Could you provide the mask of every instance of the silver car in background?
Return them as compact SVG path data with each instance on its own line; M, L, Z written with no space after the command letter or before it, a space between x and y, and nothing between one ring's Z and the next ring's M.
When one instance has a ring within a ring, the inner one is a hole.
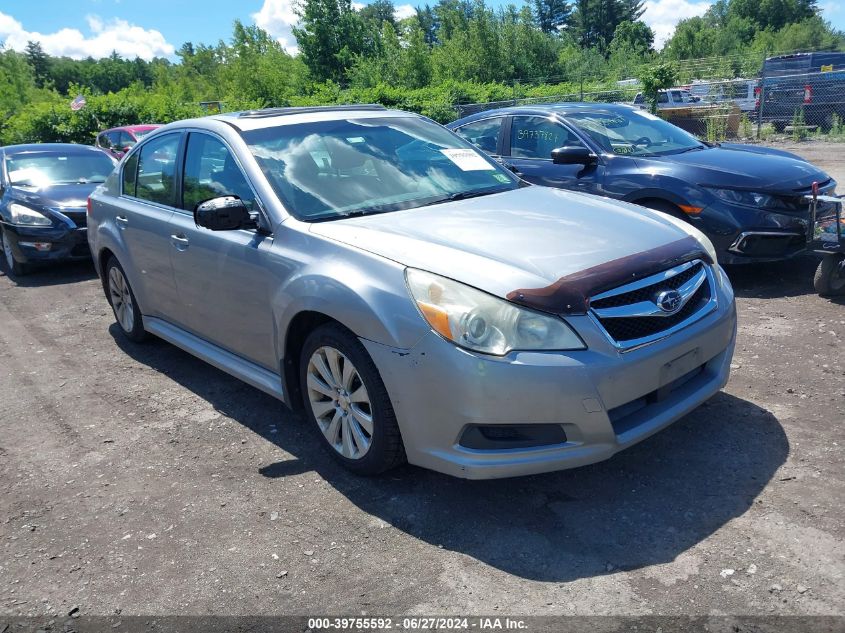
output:
M354 472L373 475L406 461L459 477L491 478L543 472L597 462L655 433L714 395L727 381L737 328L733 291L706 237L682 221L629 204L526 184L448 130L420 116L373 106L254 110L179 122L161 128L139 143L89 201L88 239L105 291L123 333L135 342L153 333L275 397L306 416L331 454Z

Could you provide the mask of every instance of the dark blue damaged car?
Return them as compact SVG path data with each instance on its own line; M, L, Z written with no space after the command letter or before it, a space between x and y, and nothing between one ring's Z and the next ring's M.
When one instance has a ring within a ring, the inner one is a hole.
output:
M0 147L0 239L7 271L18 276L25 274L36 264L78 259L90 259L86 230L86 200L96 187L104 182L116 165L116 161L102 150L82 145L56 143L19 145Z
M805 250L811 230L808 205L802 198L811 191L814 181L825 194L833 193L837 183L822 170L791 153L770 148L730 143L710 144L649 113L624 104L562 103L514 107L480 112L456 121L447 126L503 163L523 179L531 183L599 195L636 203L686 220L706 234L716 247L720 261L725 265L785 259Z

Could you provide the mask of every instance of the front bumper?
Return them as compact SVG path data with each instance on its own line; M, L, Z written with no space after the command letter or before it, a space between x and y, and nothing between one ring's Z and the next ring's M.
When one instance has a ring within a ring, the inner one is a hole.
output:
M720 202L706 207L692 223L698 228L705 232L716 247L720 263L729 264L759 263L788 259L806 250L810 231L810 210L782 212L728 205Z
M54 227L27 227L4 223L3 228L9 239L15 259L22 264L55 261L90 259L90 250L88 245L86 228ZM34 245L50 244L49 249L40 248Z
M586 341L589 349L576 352L515 352L501 358L479 355L457 347L430 332L412 350L400 350L362 340L380 370L399 422L408 462L458 477L480 479L527 475L574 467L601 461L668 426L719 391L727 383L736 334L736 315L732 292L720 289L718 309L664 340L621 354L585 316L568 319ZM467 448L462 440L470 428L502 425L559 425L565 433L565 440L556 444L523 448ZM672 363L691 358L695 361L678 376L671 372Z

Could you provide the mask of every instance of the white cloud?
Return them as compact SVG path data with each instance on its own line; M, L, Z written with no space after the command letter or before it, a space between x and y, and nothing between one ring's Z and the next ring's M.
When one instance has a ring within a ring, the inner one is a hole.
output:
M39 41L46 53L56 56L65 56L77 59L89 57L100 58L109 56L113 51L126 58L140 57L147 60L157 57L171 57L175 51L158 30L141 28L121 19L103 20L97 16L90 16L86 18L89 34L85 35L79 29L65 28L53 33L44 34L33 31L26 31L21 23L9 15L0 12L0 41L5 42L6 47L20 51L24 50L28 41Z
M672 35L678 22L684 19L703 15L712 4L709 0L695 2L688 0L646 0L645 9L641 19L652 28L655 33L655 47L659 50Z
M395 6L394 15L397 20L405 19L413 16L416 14L416 10L414 6L409 4L405 4L401 5Z
M280 43L288 53L295 55L298 51L296 40L292 32L292 27L298 23L298 18L296 14L294 0L265 0L259 12L250 15L256 25L266 31Z

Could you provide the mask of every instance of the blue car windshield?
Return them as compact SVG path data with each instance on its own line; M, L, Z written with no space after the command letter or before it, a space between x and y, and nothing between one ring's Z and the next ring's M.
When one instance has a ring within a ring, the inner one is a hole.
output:
M10 184L16 186L43 187L60 184L103 183L114 168L114 162L105 153L94 151L83 153L65 153L50 151L25 151L6 156L6 168Z
M272 188L289 211L297 218L308 221L332 220L344 217L409 209L442 202L514 189L520 184L512 174L484 155L467 142L437 124L415 117L376 117L293 124L242 132L242 135Z
M639 156L655 156L675 154L707 147L703 143L687 132L643 110L632 110L619 112L581 112L569 114L566 118L588 136L604 150L618 155Z

